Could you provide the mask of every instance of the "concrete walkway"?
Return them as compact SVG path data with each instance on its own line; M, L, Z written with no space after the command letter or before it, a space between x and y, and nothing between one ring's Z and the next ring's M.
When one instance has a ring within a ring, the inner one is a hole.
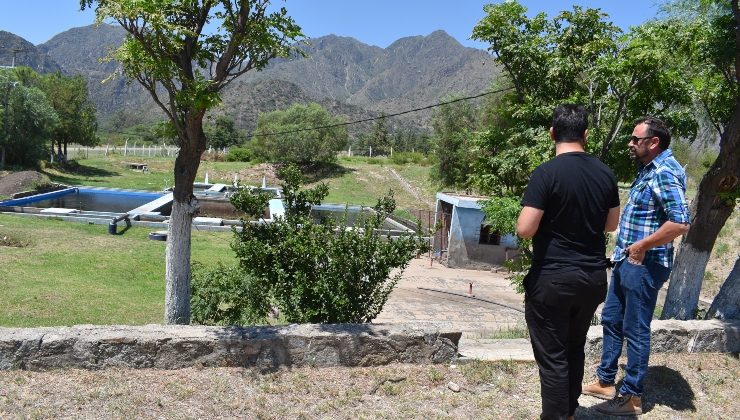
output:
M529 340L521 338L505 339L509 337L520 337L525 328L523 295L517 293L506 277L509 273L448 268L435 261L430 264L430 258L419 258L411 261L380 315L372 322L379 323L431 323L463 332L459 347L461 361L468 359L491 360L534 360Z

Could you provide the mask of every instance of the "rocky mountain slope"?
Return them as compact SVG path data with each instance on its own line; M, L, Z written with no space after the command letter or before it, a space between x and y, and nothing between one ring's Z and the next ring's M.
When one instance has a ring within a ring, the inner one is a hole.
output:
M0 30L0 66L11 66L14 64L18 66L27 66L40 73L45 73L61 71L61 67L50 57L31 43L20 37L12 33Z
M350 121L417 108L436 103L450 95L474 95L486 91L497 72L491 57L485 51L464 47L442 30L429 35L401 38L386 48L370 46L352 38L330 35L302 42L299 46L307 57L274 60L264 71L253 71L243 76L224 91L224 102L214 113L232 116L240 127L250 130L254 127L258 113L284 108L293 103L319 102L337 115L343 115ZM135 83L126 82L116 62L101 61L109 49L120 45L125 33L118 26L104 25L72 28L33 49L39 52L33 66L43 72L59 70L68 75L81 74L86 78L92 99L96 104L101 123L127 114L129 119L150 120L163 118L147 93ZM409 114L392 120L390 126L410 126L427 129L430 111ZM0 61L4 57L3 52L17 44L21 38L6 41L0 36Z

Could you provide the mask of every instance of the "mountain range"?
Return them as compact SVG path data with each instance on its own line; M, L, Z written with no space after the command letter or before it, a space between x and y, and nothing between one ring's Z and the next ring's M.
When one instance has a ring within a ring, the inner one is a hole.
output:
M318 102L335 114L351 121L418 108L437 103L447 97L475 95L487 91L492 80L499 72L491 56L482 50L465 47L442 30L427 35L401 38L385 48L367 45L352 38L330 35L300 42L297 47L305 52L305 57L272 60L263 71L250 71L223 90L223 104L213 111L214 115L224 114L234 118L238 127L249 130L254 128L258 114L284 108L293 103ZM149 94L136 83L127 81L116 62L102 60L109 49L120 45L126 33L120 27L105 24L70 29L37 46L11 33L0 31L0 65L10 65L15 54L15 65L28 66L41 73L60 71L67 76L82 75L87 81L91 100L96 104L100 124L125 125L164 118ZM409 127L428 130L430 111L423 111L392 118L390 128Z

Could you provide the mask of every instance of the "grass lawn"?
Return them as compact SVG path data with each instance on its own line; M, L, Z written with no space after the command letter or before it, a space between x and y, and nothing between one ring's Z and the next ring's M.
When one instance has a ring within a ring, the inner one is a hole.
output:
M392 189L399 208L411 209L428 208L434 202L435 188L429 180L430 166L423 166L412 164L396 165L384 158L373 159L370 164L367 158L343 158L338 161L339 170L322 179L307 185L314 185L318 182L326 182L331 190L324 202L357 205L374 205L378 199ZM175 158L167 157L124 156L117 154L79 159L80 170L63 172L53 168L47 168L43 171L48 175L51 181L71 185L82 185L160 191L174 185L173 166ZM251 185L260 185L262 176L252 179L244 176L243 172L253 164L241 162L224 162L202 161L195 181L203 181L207 171L210 175L210 182L232 182L235 174L241 174L239 180L243 183ZM135 162L147 164L149 168L149 173L128 169L124 162Z
M118 235L109 235L105 226L67 222L52 218L39 218L0 214L0 304L4 309L0 313L0 326L15 327L48 326L83 324L141 324L162 322L164 309L165 246L163 242L147 240L147 235L152 229L134 227ZM417 209L433 199L433 189L427 186L420 188L415 185L427 183L429 167L391 164L386 160L349 159L340 161L340 169L322 180L330 185L330 194L324 202L374 205L378 198L390 189L394 190L399 208ZM83 185L158 191L173 185L174 158L110 155L78 159L80 167L73 171L62 171L50 166L43 171L51 181L71 185ZM194 232L192 238L192 261L212 266L218 261L235 261L230 245L231 232ZM234 174L241 174L241 182L255 185L261 181L246 178L243 174L252 165L241 162L223 162L203 161L196 179L202 181L207 170L211 175L211 182L218 182L213 174L232 179ZM147 163L150 172L133 171L124 162Z
M164 312L165 242L147 240L150 229L135 226L119 235L107 235L107 226L67 222L56 219L44 219L0 214L0 307L0 326L12 327L51 326L81 324L133 324L162 323ZM232 234L228 232L201 232L193 230L191 259L211 266L218 261L234 261L234 255L229 246ZM3 244L22 245L18 246L3 246Z
M326 178L321 181L329 184L329 194L324 201L328 203L347 203L357 205L375 205L378 198L386 194L389 190L393 190L398 208L411 209L429 208L434 201L436 190L429 181L430 166L421 166L413 164L396 165L383 158L375 159L372 164L365 158L341 158L339 163L345 170L340 176Z

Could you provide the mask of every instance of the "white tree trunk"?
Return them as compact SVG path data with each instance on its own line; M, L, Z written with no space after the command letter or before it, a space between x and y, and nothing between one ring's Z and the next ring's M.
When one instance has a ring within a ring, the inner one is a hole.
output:
M660 319L668 317L683 320L695 318L696 304L686 304L689 302L698 302L701 283L703 279L710 252L699 250L695 248L690 244L686 242L682 242L678 249L673 268L670 276L671 282L669 286L664 305L664 308L675 308L676 312L669 315L664 311ZM698 279L699 283L699 287L696 286L690 279Z
M725 281L710 307L706 317L708 319L714 318L725 319L740 319L740 258L737 258L733 269Z
M169 224L166 251L166 283L165 306L165 324L190 324L191 273L190 269L191 235L192 218L197 208L197 201L193 197L189 203L181 203L175 200L173 206Z

